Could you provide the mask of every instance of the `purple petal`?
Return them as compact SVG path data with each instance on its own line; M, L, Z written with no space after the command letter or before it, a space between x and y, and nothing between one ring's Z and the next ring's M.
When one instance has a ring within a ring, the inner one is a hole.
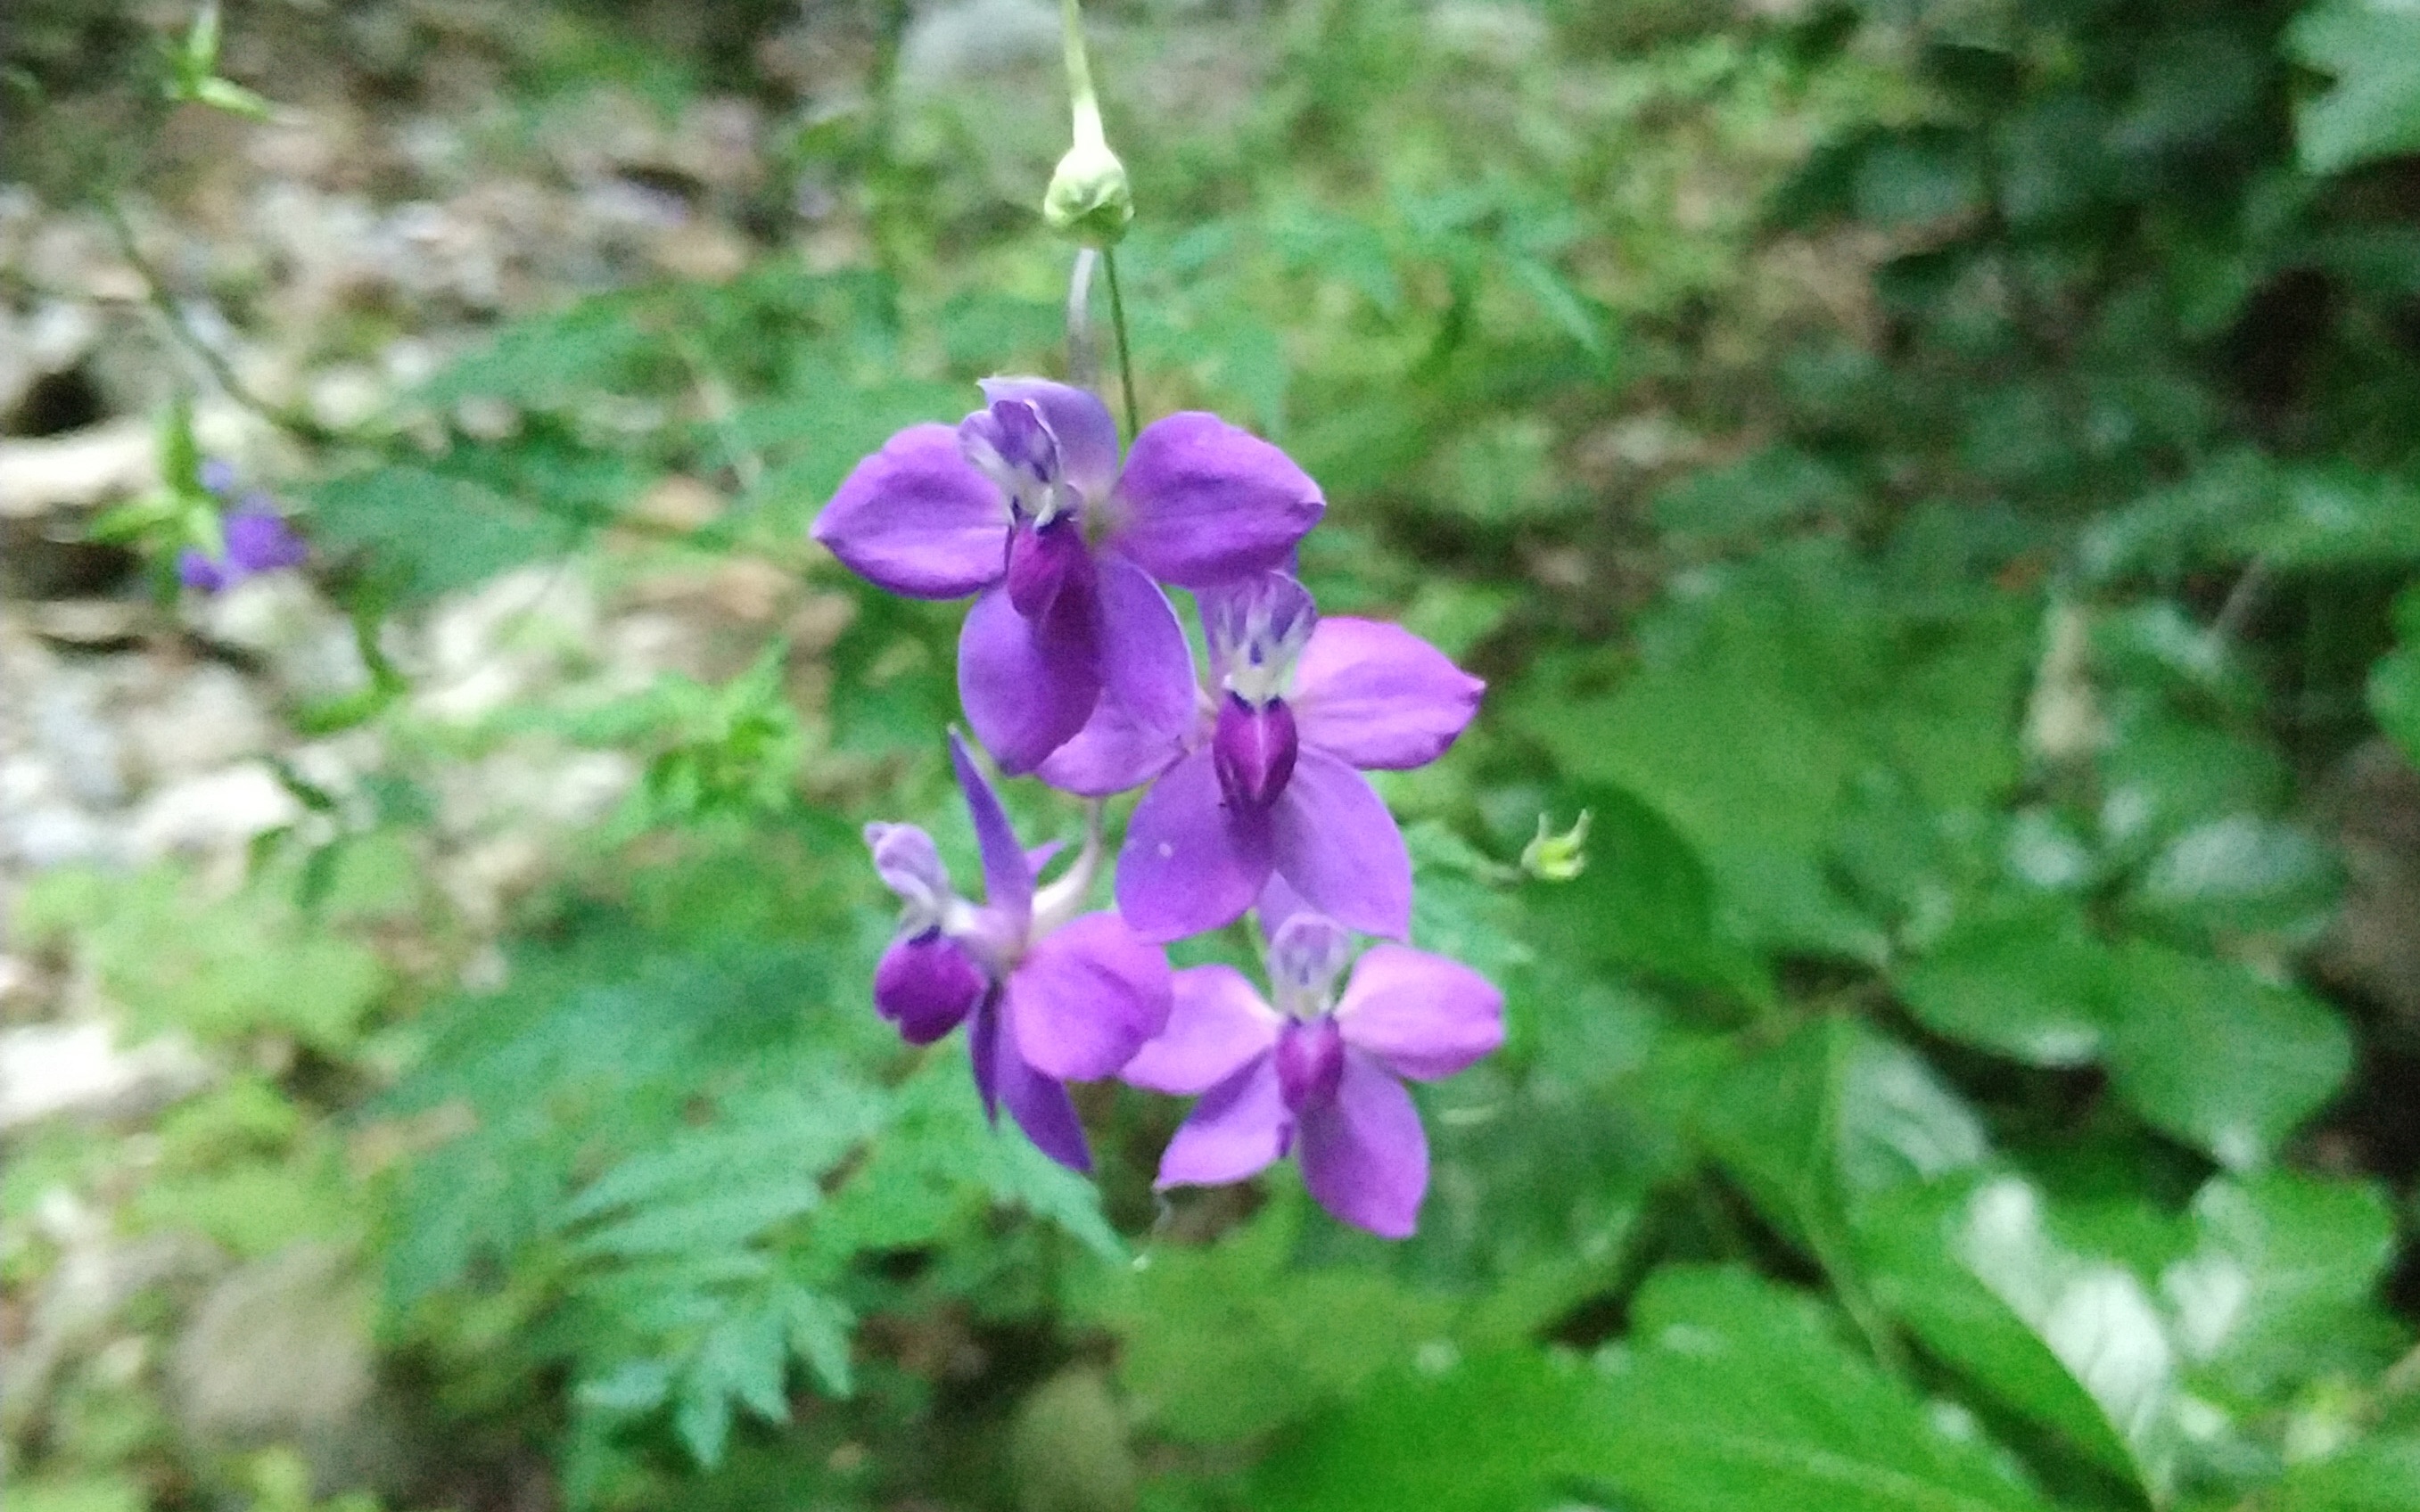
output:
M1274 941L1286 920L1298 914L1316 912L1284 878L1273 872L1254 906L1264 940Z
M1426 642L1397 625L1351 617L1324 620L1312 634L1296 669L1293 700L1301 738L1361 769L1406 769L1421 766L1443 753L1475 715L1484 686Z
M1008 549L1005 583L1011 602L1030 620L1043 618L1060 610L1089 614L1096 595L1096 569L1078 519L1063 515L1043 528L1021 520L1012 528Z
M1428 1178L1427 1143L1416 1105L1404 1087L1375 1061L1348 1049L1334 1100L1306 1108L1300 1118L1299 1154L1307 1187L1317 1201L1337 1218L1388 1239L1407 1238L1413 1233Z
M997 1068L1003 1035L999 994L979 1002L972 1014L969 1031L969 1050L974 1082L987 1119L997 1124L999 1088Z
M1300 751L1291 781L1272 811L1273 861L1276 870L1312 907L1357 932L1400 939L1408 934L1412 885L1409 856L1394 819L1365 778L1335 756L1307 747Z
M1155 1185L1158 1190L1179 1185L1217 1184L1241 1180L1267 1167L1282 1155L1292 1136L1294 1121L1284 1107L1271 1057L1260 1057L1209 1090L1176 1132L1163 1154Z
M1454 1074L1498 1048L1504 1040L1502 994L1484 979L1459 962L1398 945L1381 944L1368 950L1356 964L1335 1015L1348 1042L1376 1058L1396 1075L1431 1081Z
M211 494L224 497L233 492L238 483L238 473L232 463L225 459L212 457L203 460L198 466L197 480L201 488Z
M947 872L930 835L915 825L873 822L863 827L862 834L881 882L907 903L919 921L937 924L953 891Z
M308 547L275 512L264 508L241 510L228 514L224 522L227 563L240 575L259 574L301 564L308 557Z
M178 579L186 586L204 593L219 593L226 584L225 575L218 563L196 548L188 548L180 551L178 558Z
M1026 849L1025 856L1029 872L1038 881L1053 858L1065 848L1065 841L1052 840Z
M1115 887L1118 908L1143 940L1167 942L1224 926L1249 908L1270 872L1268 831L1257 816L1233 815L1223 807L1211 753L1198 749L1160 777L1134 810L1120 856Z
M949 736L953 764L975 829L985 883L987 903L1007 910L1021 920L1030 914L1034 876L996 794L973 760L962 738L954 730Z
M1105 404L1090 391L1043 378L1028 377L1001 377L985 380L980 384L987 403L1021 401L1034 405L1057 440L1062 476L1078 486L1088 501L1097 504L1106 500L1118 472L1119 445L1116 423Z
M810 533L853 571L887 591L917 598L948 599L968 596L999 580L1004 570L1010 515L1000 490L963 459L954 427L926 423L903 429L854 469L814 521Z
M1032 1142L1053 1161L1080 1174L1089 1174L1093 1167L1082 1128L1064 1086L1027 1065L1016 1049L1018 1038L1014 1005L1004 994L994 1017L1007 1021L1000 1025L993 1039L992 1081L999 1098Z
M1298 540L1320 519L1325 501L1313 481L1278 448L1208 413L1187 412L1166 417L1146 427L1138 438L1117 486L1117 545L1159 580L1189 588L1208 587L1255 571L1284 565Z
M1171 974L1162 949L1143 944L1115 913L1098 912L1080 917L1032 945L1007 980L1005 990L1020 1057L1042 1073L1061 1079L1089 1080L1115 1073L1167 1026L1171 1008Z
M980 596L963 623L959 644L958 682L962 704L977 737L1010 776L1028 773L1081 730L1099 702L1100 689L1091 621L1062 614L1037 624L1019 615L1003 591Z
M1140 567L1112 550L1098 559L1098 588L1101 618L1100 666L1105 687L1136 726L1180 742L1195 722L1198 694L1193 658L1175 610L1161 588Z
M1199 1095L1234 1073L1256 1056L1264 1055L1275 1045L1282 1022L1238 970L1221 964L1177 971L1173 977L1173 1006L1163 1032L1143 1046L1119 1072L1120 1079L1137 1087L1177 1095Z
M981 997L986 986L983 974L955 944L936 934L896 940L888 948L876 966L872 991L880 1015L894 1024L907 1042L922 1046L939 1040L961 1023Z
M1168 768L1186 753L1187 732L1174 733L1145 727L1105 689L1091 718L1075 736L1041 763L1034 773L1054 788L1085 796L1105 796L1140 786Z

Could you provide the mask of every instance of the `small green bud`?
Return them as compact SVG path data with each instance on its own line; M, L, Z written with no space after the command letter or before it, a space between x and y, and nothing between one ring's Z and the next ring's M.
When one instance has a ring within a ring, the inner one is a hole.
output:
M1131 188L1122 162L1103 141L1086 141L1080 137L1060 161L1044 197L1043 217L1051 229L1082 244L1099 249L1113 246L1122 239L1134 213Z
M1518 861L1525 873L1544 881L1559 883L1572 881L1584 872L1587 860L1584 850L1591 821L1591 813L1584 809L1570 830L1559 835L1551 832L1547 815L1541 813L1535 837L1527 844Z

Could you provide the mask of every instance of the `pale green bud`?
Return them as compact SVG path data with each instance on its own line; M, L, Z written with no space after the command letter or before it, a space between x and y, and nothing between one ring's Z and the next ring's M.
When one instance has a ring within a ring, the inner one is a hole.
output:
M1584 809L1570 830L1559 835L1551 832L1547 815L1541 813L1535 837L1526 845L1518 862L1522 871L1529 875L1547 882L1569 882L1582 873L1587 863L1584 848L1591 823L1591 813Z
M1131 188L1123 163L1105 142L1079 138L1058 163L1043 202L1043 217L1051 229L1084 245L1099 248L1114 246L1123 237L1134 213Z

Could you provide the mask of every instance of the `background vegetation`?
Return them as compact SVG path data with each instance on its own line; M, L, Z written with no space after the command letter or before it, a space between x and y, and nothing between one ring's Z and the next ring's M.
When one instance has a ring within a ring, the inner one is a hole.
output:
M74 1359L8 1410L11 1506L464 1505L2020 1512L2041 1508L2420 1509L2420 15L2389 0L1874 0L1866 4L1133 2L1093 6L1106 108L1140 210L1122 256L1145 411L1212 405L1284 443L1332 501L1302 569L1326 606L1395 614L1490 679L1481 720L1443 764L1387 783L1419 863L1419 942L1471 961L1509 992L1507 1052L1423 1095L1437 1161L1420 1236L1391 1246L1330 1223L1281 1171L1249 1191L1155 1200L1148 1181L1173 1109L1094 1088L1097 1190L985 1128L956 1051L906 1055L865 998L891 913L855 834L865 818L914 819L968 851L941 758L955 615L866 590L807 545L803 527L847 467L898 424L962 413L979 375L1054 367L1066 262L1032 213L1066 128L1050 51L954 65L905 6L563 7L488 45L504 161L605 90L663 116L737 93L777 121L752 181L658 186L745 230L740 266L627 277L508 323L377 412L268 451L366 652L360 686L285 710L302 733L376 733L379 767L338 790L287 768L303 817L257 841L240 887L178 869L53 868L18 889L9 948L98 983L134 1034L181 1029L224 1072L143 1127L49 1122L11 1135L0 1274L20 1303L59 1284L49 1193L115 1191L114 1224L328 1271L320 1292L376 1336L377 1443L198 1442L162 1406L163 1366ZM584 631L532 621L566 678L439 710L400 638L503 575L616 586L741 563L772 569L783 612L724 629L715 677L591 678ZM23 0L7 41L8 175L51 201L178 193L150 16ZM529 748L628 752L635 778L488 915L431 882L456 775ZM258 4L229 6L226 74L266 95L383 25L370 97L444 109L446 8ZM1589 813L1586 870L1551 883L1513 865L1536 827ZM328 351L379 352L411 321L373 307L313 328ZM1019 783L1020 827L1073 834L1075 805Z

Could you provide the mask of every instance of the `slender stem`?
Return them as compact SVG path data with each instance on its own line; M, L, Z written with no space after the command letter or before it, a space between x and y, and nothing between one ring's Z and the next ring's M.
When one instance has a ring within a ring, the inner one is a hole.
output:
M163 320L174 338L199 361L221 389L231 398L261 419L308 443L324 444L338 439L337 433L299 410L272 405L254 393L234 370L225 355L194 331L166 288L163 279L142 254L132 226L115 195L105 192L95 198L123 257L143 281L147 301Z
M1066 72L1068 77L1075 141L1080 146L1101 147L1107 144L1084 42L1078 0L1062 0L1063 38Z
M1094 271L1100 258L1097 250L1085 246L1077 252L1066 305L1067 360L1068 381L1074 386L1088 389L1098 387L1098 351L1092 326L1091 293Z
M1127 326L1113 250L1104 249L1101 255L1110 296L1112 321L1123 396L1125 410L1127 437L1130 442L1139 431L1139 407L1137 402L1129 350Z

